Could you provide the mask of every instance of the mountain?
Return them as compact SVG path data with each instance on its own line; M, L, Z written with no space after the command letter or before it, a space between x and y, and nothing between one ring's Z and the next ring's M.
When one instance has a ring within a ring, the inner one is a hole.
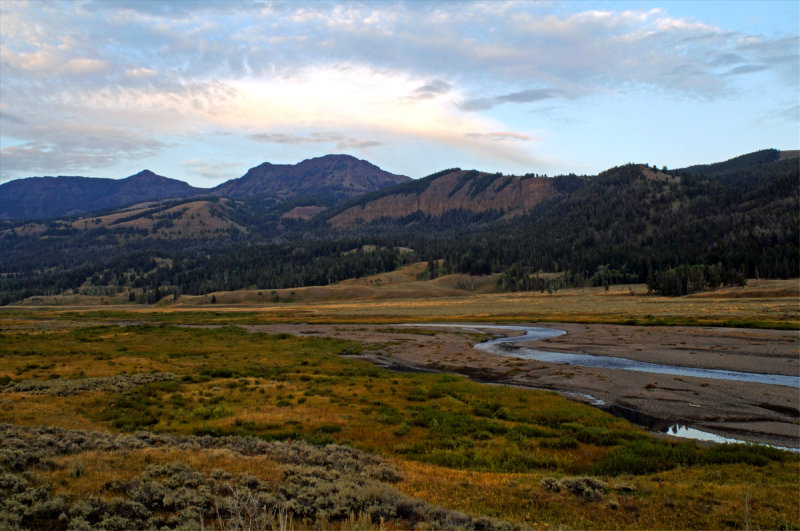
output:
M780 151L776 149L766 149L732 158L723 162L701 165L695 165L680 169L675 171L682 173L711 176L729 174L736 174L746 170L768 164L780 160L798 158L798 151Z
M585 181L572 192L538 206L525 216L504 224L495 224L484 230L465 233L447 263L453 271L462 272L474 263L487 265L477 270L507 271L507 289L531 289L530 278L540 271L564 271L570 283L608 283L652 280L658 292L684 295L705 282L729 282L737 278L790 278L800 275L798 259L800 232L797 221L800 214L799 168L797 158L780 156L764 162L749 161L710 175L691 173L686 169L666 172L643 165L629 165L613 168ZM683 275L696 266L697 280L693 289L686 277L675 289L656 286L659 274L678 270ZM468 249L468 260L462 260L464 253L461 249Z
M184 182L167 178L146 170L121 180L80 177L35 177L11 181L0 185L0 219L41 219L73 216L145 202L205 195L238 199L258 199L263 206L303 199L316 201L331 206L339 201L401 183L411 181L409 177L389 173L366 161L347 155L328 155L321 157L308 159L294 165L277 165L266 162L249 170L244 176L230 180L212 189L195 188ZM300 211L289 216L301 219L308 216L307 212Z
M479 172L475 170L466 171L456 168L439 172L419 180L400 185L362 196L333 211L329 217L329 223L335 227L343 227L385 219L396 219L419 215L437 217L451 211L464 211L476 214L490 212L509 217L522 214L544 201L559 195L559 182L554 179L530 175L520 176L508 176Z
M243 192L245 200L211 197L152 202L77 218L30 223L0 221L0 305L37 295L75 290L148 293L147 300L165 292L192 294L247 288L266 290L335 283L345 279L390 271L412 260L429 263L423 275L432 278L447 274L498 275L498 290L545 290L543 278L557 278L558 286L604 285L645 281L662 294L681 295L711 286L740 282L744 278L791 278L799 276L800 169L796 152L758 152L721 163L667 171L636 163L613 168L592 177L564 176L557 177L515 176L451 169L356 197L331 207L325 201L296 198L281 201L264 195L256 202Z
M328 204L401 183L412 181L409 177L389 173L366 161L347 155L327 155L322 157L308 159L294 165L264 163L251 169L242 177L230 180L212 189L211 194L216 196L243 199L258 197L285 201L298 198L309 198L318 199Z
M0 185L0 219L23 219L63 217L153 200L161 200L169 198L181 198L204 193L206 189L196 188L184 182L158 175L149 170L145 170L124 179L93 178L73 176L45 177L35 177L11 181Z

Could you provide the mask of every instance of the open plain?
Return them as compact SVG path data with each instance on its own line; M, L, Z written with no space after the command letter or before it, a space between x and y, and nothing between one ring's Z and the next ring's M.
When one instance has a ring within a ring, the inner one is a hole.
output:
M276 291L268 302L257 292L216 293L214 305L207 297L167 299L154 306L126 305L113 299L61 298L2 308L0 418L5 432L2 457L6 474L23 474L9 500L35 492L48 494L31 514L6 512L31 528L52 526L46 508L58 505L70 519L63 524L108 527L136 502L145 508L123 522L134 527L178 525L182 513L207 528L233 529L249 495L265 500L258 527L401 528L433 526L499 529L506 525L535 528L795 528L799 456L765 446L700 444L652 432L679 423L729 437L798 448L798 389L778 386L551 364L488 353L473 346L492 337L516 332L491 328L493 324L527 324L565 330L566 334L536 343L536 348L735 371L798 375L798 295L795 281L753 281L747 287L676 299L646 295L641 287L562 290L555 293L492 293L492 278L475 278L471 291L463 289L465 277L418 283L413 266L403 271L329 287ZM185 499L172 493L170 506L143 495L142 485L166 489L185 480ZM370 464L346 481L339 470L353 460ZM297 454L318 465L308 468L293 460ZM432 326L468 323L468 328ZM92 500L92 511L76 500Z

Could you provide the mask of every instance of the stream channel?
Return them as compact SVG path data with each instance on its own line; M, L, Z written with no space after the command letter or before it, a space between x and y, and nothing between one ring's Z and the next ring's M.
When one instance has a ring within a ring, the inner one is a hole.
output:
M423 326L467 329L477 332L489 330L508 330L525 332L521 336L501 337L477 344L474 348L493 354L559 364L568 364L577 366L704 378L749 382L800 388L800 377L772 374L765 374L658 364L633 360L625 358L587 354L575 354L546 351L524 346L516 346L512 348L503 348L504 344L519 343L545 339L566 334L563 330L537 327L509 325L429 324L416 326ZM652 429L675 436L713 442L744 442L677 424L666 426L658 425L658 419L647 418L638 412L608 405L600 399L587 395L582 395L595 405L617 415ZM781 448L786 450L799 451L792 448Z

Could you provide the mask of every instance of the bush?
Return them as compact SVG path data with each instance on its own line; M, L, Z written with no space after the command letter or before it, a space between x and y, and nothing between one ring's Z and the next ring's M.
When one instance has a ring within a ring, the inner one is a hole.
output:
M317 447L295 442L272 442L242 437L191 437L138 432L133 435L114 436L107 433L0 425L0 439L3 443L2 466L7 466L6 454L12 449L30 457L16 461L24 468L36 466L52 457L77 454L92 450L116 451L156 447L183 449L226 449L244 456L265 455L283 470L283 479L280 483L265 482L247 474L233 475L217 468L208 475L183 463L152 465L131 480L110 482L101 489L112 498L108 501L93 497L76 501L52 495L48 486L35 485L28 474L3 473L0 477L0 528L62 529L68 524L71 529L157 529L195 528L218 523L225 529L240 529L245 521L250 528L265 529L287 528L293 519L301 520L303 527L318 527L327 522L345 521L353 515L361 515L374 524L393 522L389 527L405 528L423 524L432 528L485 529L511 529L507 523L486 519L475 519L465 514L436 507L398 492L391 484L401 479L393 467L376 456L351 448L335 445Z
M8 386L0 391L9 392L21 392L35 394L45 394L55 396L67 396L86 391L110 391L117 392L155 383L173 380L177 378L176 374L168 373L141 373L139 374L122 374L109 377L99 378L65 379L35 380L27 380Z
M693 443L676 443L659 440L636 440L627 443L623 446L612 448L594 468L593 473L605 475L631 474L636 475L648 474L672 469L678 466L689 466L695 464L698 459L698 447Z
M540 486L548 490L555 492L567 491L576 496L589 500L594 501L602 499L607 488L606 483L598 479L591 477L569 477L556 480L555 478L547 477L540 482Z
M772 461L782 462L787 460L791 454L787 452L769 446L752 444L738 444L717 444L707 449L701 456L700 462L707 464L742 463L757 466L763 466Z

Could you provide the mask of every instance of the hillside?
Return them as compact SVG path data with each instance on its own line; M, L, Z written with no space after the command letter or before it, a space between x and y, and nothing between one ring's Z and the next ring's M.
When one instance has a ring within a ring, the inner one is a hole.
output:
M349 206L329 219L329 223L335 227L351 226L357 223L368 223L382 219L397 219L419 214L426 216L440 216L446 212L460 210L473 213L494 212L511 216L522 214L541 202L558 194L553 180L545 177L521 176L512 176L454 169L429 176L425 179L388 189L378 193L358 199Z
M567 271L567 282L597 284L652 280L657 284L659 271L699 264L720 268L697 273L717 277L706 281L728 283L738 277L786 278L798 276L798 217L800 213L800 199L797 158L768 161L711 176L693 175L681 170L666 173L641 165L629 165L611 169L589 180L587 185L535 209L517 221L462 235L458 247L470 249L465 260L463 251L444 246L449 270L464 272L476 264L485 264L477 270L488 272L506 271L508 289L539 289L529 276L539 271ZM692 289L683 278L683 293Z
M420 278L432 280L453 274L496 275L500 290L548 290L574 286L606 286L619 283L646 282L657 292L681 295L712 287L742 283L744 278L789 278L798 276L800 198L798 160L780 152L777 157L748 156L703 175L686 168L670 172L633 164L609 169L594 177L512 177L474 171L447 170L419 180L368 193L327 209L322 201L208 198L144 204L91 216L14 227L9 221L0 235L0 293L5 304L35 295L54 294L84 285L89 278L99 278L107 292L134 289L153 298L165 292L200 295L217 291L292 289L307 286L327 286L355 278L389 272L414 261L428 263Z
M148 170L144 170L136 174L121 180L101 178L63 176L55 177L34 177L7 182L0 185L0 219L35 219L71 216L104 209L114 208L147 201L189 197L203 193L205 189L195 188L184 182L158 175Z
M776 149L766 149L732 158L723 162L701 165L695 165L677 170L675 171L679 173L685 173L695 175L721 175L734 173L750 169L783 159L790 159L798 157L798 151L780 151Z
M327 155L322 157L308 159L294 165L264 163L251 169L241 178L230 180L212 189L211 194L216 196L243 199L257 197L266 197L283 201L302 197L319 199L331 204L341 200L411 180L407 177L389 173L366 161L347 155Z
M236 206L233 201L224 198L212 201L206 200L141 203L108 213L81 217L68 220L55 220L47 223L35 222L20 225L0 232L0 237L12 234L19 236L35 235L47 239L56 238L84 232L95 232L96 236L124 240L145 238L171 240L179 239L210 240L228 237L232 234L246 234L248 230L228 217L235 211Z

